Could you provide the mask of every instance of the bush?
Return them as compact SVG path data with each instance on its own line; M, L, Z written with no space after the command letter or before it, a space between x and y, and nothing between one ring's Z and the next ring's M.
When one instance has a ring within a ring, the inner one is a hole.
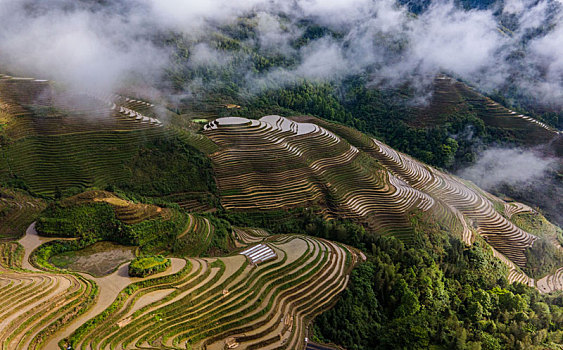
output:
M94 202L85 204L71 205L52 204L41 215L37 220L36 229L40 235L55 237L72 237L77 238L81 241L80 245L85 246L101 240L105 240L127 245L138 245L144 252L159 251L163 249L169 249L178 233L186 226L187 215L177 213L169 219L161 218L152 219L129 225L121 221L117 218L114 210L110 204L102 202Z
M105 239L118 242L124 244L130 244L129 240L124 234L123 224L116 217L113 209L108 203L90 203L86 204L72 206L50 205L41 215L37 220L36 229L40 235L62 237L74 237L83 239L93 243L98 240Z
M164 257L160 255L155 256L149 256L139 257L135 259L130 263L128 272L130 276L141 277L145 277L157 273L161 272L167 269L170 265L170 259Z
M541 278L547 274L555 272L563 263L563 253L550 241L545 238L538 238L531 247L527 248L525 252L527 259L527 263L524 271L534 278Z

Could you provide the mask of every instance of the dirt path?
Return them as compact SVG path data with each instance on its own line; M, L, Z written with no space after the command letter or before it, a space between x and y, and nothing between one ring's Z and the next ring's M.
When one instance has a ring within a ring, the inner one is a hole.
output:
M20 239L19 242L24 248L24 255L22 263L22 268L34 271L41 271L32 266L29 261L29 257L33 251L39 246L44 243L55 240L67 239L69 238L42 237L38 235L37 231L35 229L35 221L27 228L26 233L23 238Z
M103 311L113 302L120 291L128 285L144 278L129 278L128 271L129 263L125 263L118 268L114 273L103 277L97 278L85 273L79 273L84 277L95 282L98 286L99 292L96 302L92 308L79 317L71 321L63 331L62 329L58 335L45 344L44 350L54 350L59 349L57 344L60 339L68 336L83 323ZM33 223L27 228L25 236L18 241L24 248L24 255L22 263L23 268L34 271L41 271L31 265L29 261L29 257L32 251L42 244L54 240L59 240L62 238L42 237L38 235L35 229L35 223ZM165 271L146 278L153 278L175 273L181 270L186 264L185 259L171 258L171 266Z

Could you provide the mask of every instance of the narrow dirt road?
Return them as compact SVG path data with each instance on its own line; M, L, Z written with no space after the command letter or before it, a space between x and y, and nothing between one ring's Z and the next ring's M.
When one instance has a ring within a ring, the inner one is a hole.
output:
M116 271L109 275L97 278L85 273L79 273L84 277L95 282L98 286L99 292L96 302L93 307L77 318L71 321L65 328L61 330L45 344L44 350L54 350L59 349L58 344L59 340L70 335L74 331L84 322L100 313L114 301L120 291L130 284L137 281L143 280L143 278L133 278L128 275L128 269L129 263L125 263L119 267ZM33 223L27 228L25 236L18 241L24 248L24 255L22 263L22 268L34 271L41 271L30 264L29 259L31 252L44 243L55 240L66 239L70 238L61 238L45 237L39 236L35 228L35 223ZM178 272L186 265L186 260L177 258L171 258L171 266L165 271L145 278L147 279L164 276Z

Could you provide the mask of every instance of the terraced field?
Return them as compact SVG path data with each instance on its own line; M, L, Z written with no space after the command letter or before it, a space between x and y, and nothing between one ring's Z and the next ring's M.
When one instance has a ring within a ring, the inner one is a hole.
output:
M366 155L328 130L311 123L297 123L278 116L270 116L257 120L250 120L242 118L221 118L205 126L204 134L222 148L211 155L215 168L222 204L226 209L265 210L303 206L319 202L327 204L334 215L359 218L376 230L395 234L408 240L412 232L406 213L418 209L426 211L441 205L425 194L407 186L404 182L386 171Z
M504 209L505 216L509 219L510 219L515 215L522 213L531 212L536 212L532 208L522 203L514 202L510 203L506 203Z
M563 268L536 281L521 271L527 263L525 252L538 238L513 224L510 219L534 210L520 203L507 203L458 178L432 168L350 128L307 117L267 116L257 120L235 117L213 119L197 132L198 125L175 125L165 130L152 103L119 95L94 92L61 95L46 81L0 76L0 106L3 142L0 152L0 179L19 179L35 193L54 197L61 188L98 187L124 178L123 165L147 139L170 132L212 158L222 206L231 211L255 211L320 206L325 216L355 219L376 233L393 235L408 243L416 243L415 220L426 220L440 224L470 246L478 235L488 242L495 256L509 267L508 281L525 283L544 292L563 289ZM71 216L73 207L100 201L111 206L95 204L90 206L103 208L122 230L131 229L142 238L154 235L156 253L175 255L168 270L145 278L130 278L127 264L120 260L113 272L98 277L63 270L39 271L29 260L33 250L54 238L62 226L51 225L50 238L37 236L33 223L19 242L0 243L0 349L66 348L81 349L305 349L309 324L315 316L333 305L339 293L346 288L352 268L367 257L357 250L319 238L299 235L271 235L260 228L232 227L214 216L196 213L214 210L218 203L211 193L169 191L162 199L176 202L186 210L125 200L108 191L92 190L58 201L44 212L61 217L38 218L38 224L60 220L79 224L66 236L74 240L73 232L84 227L77 218L88 215ZM45 206L45 202L17 191L0 189L0 237L17 238ZM548 127L512 113L509 118L518 118L552 134Z
M67 198L60 203L64 206L69 206L93 202L102 202L107 203L112 206L118 219L126 224L135 224L143 221L161 217L165 218L169 218L171 214L168 209L159 207L155 205L137 203L127 200L121 199L112 193L107 191L93 190L94 191L89 191Z
M538 289L543 292L550 292L554 290L563 290L563 267L556 271L556 273L547 276L543 278L538 280L536 284Z
M178 235L176 239L184 244L188 253L193 256L198 256L204 253L208 249L214 234L215 228L207 218L192 214L187 214L188 218L188 222L183 232Z
M270 235L265 231L261 229L253 228L243 228L233 227L233 234L235 235L235 239L243 244L257 243L262 241Z
M339 293L346 287L351 269L364 256L344 246L320 239L296 235L284 235L272 236L260 229L239 228L238 253L218 258L206 258L172 259L172 267L165 272L146 278L130 278L127 274L127 263L110 275L96 278L82 273L63 273L38 271L28 260L33 250L43 243L57 239L39 237L31 224L20 243L0 243L0 295L5 297L0 305L0 341L4 349L53 349L71 344L74 349L137 348L161 348L222 349L228 344L235 344L248 349L304 349L307 326L314 316L332 305ZM204 240L211 235L213 228L207 218L191 215L184 236L194 232ZM80 200L105 199L102 191L94 191L69 199L75 202Z
M409 218L412 212L420 211L459 234L466 244L471 244L476 233L482 236L491 246L499 258L507 263L511 269L510 280L534 285L535 281L519 270L526 265L526 248L530 247L537 237L517 227L495 209L495 205L508 206L505 202L456 177L436 170L352 129L307 117L288 119L277 116L268 116L256 121L243 118L220 118L205 126L205 134L222 148L211 155L217 172L217 182L222 195L222 203L226 208L236 210L267 210L319 203L326 206L333 215L357 219L378 231L393 234L408 242L413 239ZM523 209L508 207L511 215Z
M412 122L418 126L430 126L445 122L445 116L452 113L459 112L463 113L469 111L473 112L489 126L500 128L516 140L526 145L538 145L552 142L555 150L559 156L563 155L563 135L556 129L531 117L506 108L489 98L484 96L472 88L463 83L446 76L438 76L434 82L433 96L428 107L420 109Z
M44 220L48 222L62 220L80 221L81 217L73 212L83 206L96 203L105 203L109 205L115 214L115 218L118 223L114 222L113 225L120 225L120 232L128 231L137 238L139 243L123 241L117 241L126 244L151 244L150 252L156 254L171 252L180 256L197 256L209 254L211 248L226 250L228 237L216 237L216 227L210 218L193 213L187 213L179 209L148 204L138 203L120 198L108 191L91 190L59 201L57 208L65 214L53 214L47 211L38 219L40 232L45 235L56 237L60 226L50 223L42 230ZM84 227L91 224L77 225L75 230L85 230ZM99 239L115 240L110 237L105 236ZM73 228L66 235L73 237ZM67 215L63 220L56 215ZM61 264L65 263L64 259Z
M3 75L0 79L0 110L3 114L5 139L7 143L0 153L0 177L7 178L15 176L23 180L32 191L38 194L53 196L57 188L64 189L78 187L104 186L111 180L118 181L124 178L122 163L133 156L140 145L148 138L154 137L163 133L162 122L156 118L152 104L116 95L103 96L87 93L82 94L56 91L47 81L11 77Z
M90 281L78 275L25 271L20 269L22 255L18 253L18 243L0 243L0 249L4 258L0 265L0 294L2 302L0 302L0 348L5 349L40 349L48 338L72 319L87 309L92 303L98 287Z
M131 295L118 297L110 312L77 330L70 339L75 349L134 348L192 348L223 349L226 344L238 343L244 349L300 349L304 347L303 339L306 335L306 326L312 317L331 304L338 293L346 286L349 271L360 258L345 247L326 241L309 237L284 235L269 237L268 244L276 253L276 258L254 265L241 253L221 258L191 258L185 268L177 274L176 278L145 286L138 286Z
M113 209L118 220L127 225L133 225L141 223L148 220L160 219L167 221L178 222L177 231L173 232L169 230L160 234L173 235L173 240L177 243L174 252L177 254L193 256L199 256L207 252L212 242L215 232L215 228L209 219L197 214L188 214L172 208L161 207L150 204L137 203L119 198L111 192L98 190L91 190L65 199L60 202L61 207L70 207L78 205L96 202L103 202L109 204Z
M376 148L371 153L391 171L405 180L412 186L425 192L434 197L440 198L451 207L462 213L466 221L471 223L485 240L516 264L523 267L526 261L524 253L525 249L532 244L536 237L520 229L495 210L492 202L475 188L459 179L431 168L422 166L411 158L403 154L399 154L380 142L373 140Z
M187 192L183 193L175 193L170 195L159 197L164 200L178 204L181 208L189 212L212 212L216 211L216 210L212 195L206 194L202 195L200 192Z
M24 234L26 229L34 220L45 207L44 201L30 196L20 191L0 188L0 240L16 239L20 237Z
M391 172L402 179L411 186L422 191L435 198L440 198L462 221L464 229L464 242L471 243L471 233L475 232L483 237L491 246L495 255L509 266L510 272L508 277L510 282L522 282L533 286L535 281L519 269L526 264L525 250L533 244L537 237L519 228L511 222L495 209L495 202L508 209L508 215L513 215L517 212L527 210L524 205L510 204L504 202L490 194L484 192L471 183L432 168L421 163L404 154L395 151L384 144L374 139L369 142L360 133L348 128L338 126L334 127L341 131L343 136L358 144L363 144L362 149L376 159ZM442 221L448 218L443 219L437 218Z

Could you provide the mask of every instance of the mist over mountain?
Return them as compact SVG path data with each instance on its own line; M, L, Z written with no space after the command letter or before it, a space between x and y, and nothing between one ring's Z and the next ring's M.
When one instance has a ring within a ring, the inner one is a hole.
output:
M115 88L124 82L138 81L155 85L160 81L165 71L174 65L176 49L161 40L174 33L190 43L187 64L191 66L216 66L229 62L237 67L238 80L251 93L268 87L284 85L299 79L334 81L356 74L366 75L368 84L381 87L395 87L407 83L416 90L419 103L426 100L433 77L441 71L468 81L484 91L513 88L552 109L561 111L563 60L563 20L560 2L555 0L495 2L487 5L469 2L458 4L451 1L436 1L420 5L413 4L401 5L389 0L319 1L185 1L78 1L58 0L48 2L3 0L0 4L0 26L1 31L0 62L4 68L16 74L31 75L65 82L84 88ZM241 38L241 48L227 51L206 44L212 36L242 20L251 28L252 34ZM258 72L247 65L249 50L245 48L282 61ZM188 91L197 87L197 81L182 87ZM416 15L409 11L413 6L419 8Z
M526 150L515 148L504 148L494 147L481 152L475 163L460 170L457 174L463 178L468 179L476 183L479 187L492 192L508 195L517 200L525 201L533 205L542 207L552 220L560 225L563 221L563 203L561 199L563 195L563 186L558 174L561 170L561 159L542 155L540 151Z

